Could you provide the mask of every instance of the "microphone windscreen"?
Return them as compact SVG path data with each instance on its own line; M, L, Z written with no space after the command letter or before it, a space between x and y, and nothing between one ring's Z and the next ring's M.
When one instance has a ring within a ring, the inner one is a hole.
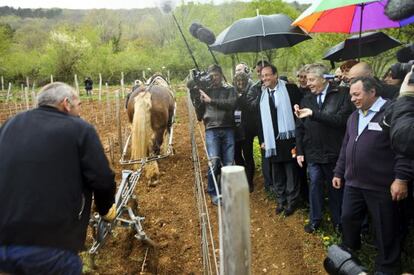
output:
M198 39L197 33L198 29L199 29L203 26L201 24L193 22L190 27L189 30L189 31L194 38Z
M405 63L411 61L409 60L414 60L414 43L410 46L408 46L401 49L397 51L396 55L398 62Z
M197 33L197 38L202 42L208 45L210 45L214 43L216 39L214 33L210 30L204 27L202 27L198 29L196 35Z
M390 19L395 21L404 19L414 15L414 1L412 0L389 0L385 7L385 13Z

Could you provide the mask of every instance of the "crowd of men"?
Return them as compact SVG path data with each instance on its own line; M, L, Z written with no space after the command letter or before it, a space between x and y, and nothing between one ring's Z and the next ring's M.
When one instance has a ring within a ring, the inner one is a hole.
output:
M253 140L258 136L262 157L262 169L265 189L275 194L276 202L275 214L289 216L295 212L301 199L309 204L309 222L304 229L308 234L316 231L322 223L325 200L324 189L328 189L328 197L331 220L335 230L342 235L343 246L352 251L360 248L361 236L369 225L374 230L378 253L375 263L376 274L398 274L401 245L407 233L407 218L404 214L404 205L412 210L412 195L410 189L414 171L414 85L408 85L408 74L403 81L395 81L395 76L386 74L383 81L376 79L369 65L362 62L348 62L337 71L337 77L333 79L324 65L316 63L306 65L298 71L298 86L279 76L276 66L262 60L255 65L259 80L253 83L248 66L243 63L236 65L233 86L224 83L221 66L211 65L208 69L208 78L189 81L188 85L198 119L204 122L209 164L207 191L213 204L221 204L219 175L221 166L237 164L245 167L250 192L254 191L254 175ZM83 248L93 195L97 212L108 222L117 217L114 205L115 181L94 127L80 118L81 102L75 90L64 83L56 82L42 88L37 97L38 107L10 118L0 128L0 271L12 274L81 274L82 264L77 252Z
M412 195L409 191L414 173L413 157L405 155L410 139L400 132L413 134L412 126L408 121L406 113L401 114L405 129L400 130L399 140L403 140L405 144L403 152L395 150L389 131L383 122L387 110L392 109L392 105L404 101L405 110L412 110L411 101L414 88L386 72L382 81L376 78L370 65L364 62L348 61L337 69L333 78L325 65L317 63L305 65L297 71L298 85L290 83L284 77L280 77L275 66L265 61L259 61L256 66L258 80L255 84L251 78L251 73L245 62L236 66L233 87L223 82L223 73L218 65L209 66L208 72L212 78L212 85L200 87L195 80L188 83L192 100L199 120L204 122L206 131L205 136L209 160L212 166L208 174L208 190L213 204L220 203L219 167L234 164L245 166L250 192L254 191L254 178L253 139L258 137L262 155L262 169L266 191L274 193L276 200L275 215L291 216L299 205L300 199L309 204L309 222L303 229L308 233L313 233L322 225L326 189L331 222L336 232L342 234L343 246L353 251L361 247L361 236L371 229L375 234L375 243L378 253L375 262L375 274L398 274L401 245L407 231L407 217L404 213L404 206L412 207ZM395 124L396 116L394 110L390 124ZM401 84L402 95L393 103L398 96Z

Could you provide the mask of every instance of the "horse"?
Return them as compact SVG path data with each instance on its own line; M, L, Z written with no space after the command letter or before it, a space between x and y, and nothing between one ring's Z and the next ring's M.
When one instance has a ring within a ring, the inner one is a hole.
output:
M135 160L148 157L152 155L160 155L164 137L167 133L171 133L171 129L175 110L175 97L173 92L165 78L157 74L151 77L145 84L135 86L128 99L127 104L127 112L129 121L131 124L131 159Z

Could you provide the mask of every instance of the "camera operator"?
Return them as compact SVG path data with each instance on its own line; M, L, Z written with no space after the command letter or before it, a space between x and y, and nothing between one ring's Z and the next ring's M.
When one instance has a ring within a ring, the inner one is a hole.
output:
M211 197L212 203L216 205L220 203L219 196L220 190L216 190L212 173L214 173L215 178L218 179L221 166L232 165L234 160L234 148L235 144L234 133L234 125L235 127L233 112L235 108L237 97L236 93L232 87L223 84L223 75L221 67L217 65L210 65L208 68L208 78L196 79L187 83L195 109L196 109L198 120L203 120L205 127L205 137L209 160L213 168L208 170L208 184L207 191Z

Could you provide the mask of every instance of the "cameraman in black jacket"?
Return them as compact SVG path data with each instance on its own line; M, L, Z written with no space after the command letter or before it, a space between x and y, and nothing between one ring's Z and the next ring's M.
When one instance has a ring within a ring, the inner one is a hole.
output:
M234 147L235 145L234 130L235 125L233 112L236 105L237 95L232 86L223 85L223 75L221 67L217 65L210 65L208 69L209 80L204 91L197 85L197 81L190 83L186 83L189 89L193 104L196 110L198 120L203 120L205 127L206 143L209 159L213 168L208 170L208 184L207 191L211 197L213 204L217 205L220 201L219 196L220 190L216 190L213 177L213 172L216 179L218 179L221 166L225 166L232 165L234 160Z

